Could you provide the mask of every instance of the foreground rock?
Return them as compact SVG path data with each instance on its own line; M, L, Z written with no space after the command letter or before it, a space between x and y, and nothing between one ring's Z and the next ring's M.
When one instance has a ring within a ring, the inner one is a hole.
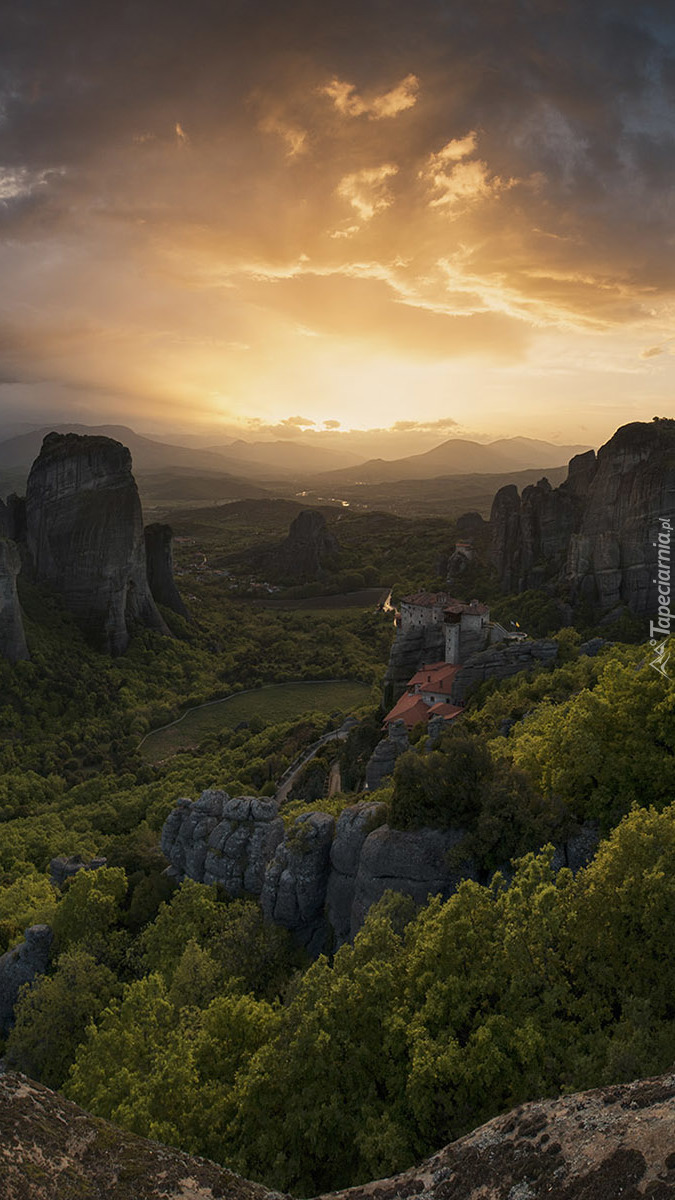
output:
M110 438L51 433L44 440L40 454L33 465L28 479L26 502L27 542L37 581L57 590L85 633L100 648L115 655L125 651L133 624L140 624L167 633L148 585L141 505L132 471L130 451Z
M4 536L0 536L0 655L13 664L29 657L15 580L22 566L18 550L14 543Z
M239 1177L220 1166L131 1134L92 1116L54 1092L20 1075L0 1076L0 1196L6 1200L188 1200L279 1200L278 1194Z
M333 1198L396 1200L401 1197L429 1200L642 1200L675 1200L675 1075L668 1076L571 1095L562 1099L526 1104L492 1121L450 1145L417 1168L389 1179L334 1194Z
M675 1075L666 1076L523 1105L483 1125L406 1173L331 1194L331 1200L413 1200L639 1200L675 1200ZM216 1165L133 1135L91 1116L61 1096L19 1075L0 1076L0 1191L4 1200L100 1200L273 1200L281 1197Z
M655 615L658 609L656 569L660 519L675 520L675 420L661 419L648 423L637 422L621 427L596 455L592 450L570 460L567 480L554 490L545 478L536 485L524 489L521 497L513 484L501 489L494 499L490 521L492 542L490 556L505 592L515 592L554 583L566 591L573 603L586 601L606 614L618 614L624 607L637 616Z

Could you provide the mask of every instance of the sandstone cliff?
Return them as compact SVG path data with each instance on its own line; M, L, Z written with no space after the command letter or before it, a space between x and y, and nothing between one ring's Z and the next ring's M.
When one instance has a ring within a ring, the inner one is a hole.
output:
M172 530L168 525L156 523L145 527L144 531L148 582L154 600L182 616L187 617L188 613L176 586L173 573Z
M621 427L595 457L593 450L571 459L566 481L554 490L545 479L523 491L521 497L513 485L501 489L495 497L491 514L491 564L497 569L504 592L516 592L552 583L568 594L573 603L585 600L604 613L619 612L624 605L635 615L655 614L658 608L655 574L656 552L654 545L661 517L675 518L675 421L663 419L649 423L635 423Z
M418 1166L396 1176L331 1194L332 1200L538 1200L675 1200L675 1076L671 1075L525 1104L491 1121L449 1145ZM114 1200L279 1200L285 1199L216 1165L132 1134L90 1115L58 1094L17 1074L0 1076L0 1178L3 1200L67 1200L71 1197L109 1197Z
M115 655L125 651L131 627L136 623L167 633L148 586L140 499L131 470L131 457L127 448L107 437L48 434L28 478L26 504L27 542L37 580L58 591L82 628L97 646Z
M306 510L299 513L292 522L286 539L275 553L275 569L289 577L302 581L314 580L320 577L329 563L339 552L339 544L328 528L323 514L315 510Z
M16 579L21 567L21 559L16 545L5 536L0 536L0 656L13 663L29 658L16 584Z
M288 929L313 957L329 946L340 945L357 935L371 906L388 890L407 895L420 905L435 894L447 899L464 879L478 879L476 863L457 852L466 834L461 828L397 830L387 826L387 808L377 797L344 808L337 820L320 810L300 816L286 829L275 799L229 796L227 792L209 788L195 801L181 798L163 826L161 848L170 864L167 872L179 881L187 877L206 884L218 883L230 898L246 896L258 900L266 918ZM574 872L593 858L599 836L595 827L584 827L556 848L555 867L569 866Z

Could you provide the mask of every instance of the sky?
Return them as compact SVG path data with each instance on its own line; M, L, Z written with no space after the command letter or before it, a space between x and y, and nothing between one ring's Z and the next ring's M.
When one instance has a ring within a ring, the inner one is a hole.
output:
M675 375L674 182L675 19L671 5L600 0L346 0L330 5L311 0L118 1L4 0L0 57L0 424L49 421L124 422L145 433L209 437L292 438L347 445L351 429L393 458L459 435L483 440L517 434L568 443L600 444L620 423L671 414Z

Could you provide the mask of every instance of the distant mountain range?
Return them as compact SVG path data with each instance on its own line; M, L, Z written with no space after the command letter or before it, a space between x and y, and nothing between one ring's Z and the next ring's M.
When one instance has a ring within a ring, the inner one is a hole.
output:
M209 450L166 443L145 437L126 426L108 425L59 424L31 430L0 441L0 471L28 470L39 453L44 436L49 432L86 434L110 437L125 444L131 452L134 472L153 472L176 468L222 473L259 479L271 479L343 468L360 462L359 456L331 449L324 449L284 440L250 443L241 441L225 446L217 446Z
M125 425L105 425L63 424L34 428L0 441L0 495L24 488L29 469L39 453L44 436L51 431L106 436L122 442L131 452L134 471L144 500L155 504L179 501L214 501L265 496L267 488L296 491L299 485L323 496L340 496L371 505L376 496L365 497L368 487L435 479L443 489L447 486L441 477L494 476L526 471L548 471L564 466L572 456L589 448L581 445L562 446L526 437L503 438L486 444L459 438L451 439L426 452L393 460L360 460L358 455L299 441L281 440L249 443L242 440L209 448L171 444L140 435ZM381 504L387 498L380 492L377 498Z
M320 480L333 486L341 483L360 484L375 484L410 479L429 479L445 475L490 474L542 469L563 466L575 455L590 449L587 445L559 445L525 437L511 437L484 444L465 439L453 438L424 453L393 460L373 459L355 467L321 473Z

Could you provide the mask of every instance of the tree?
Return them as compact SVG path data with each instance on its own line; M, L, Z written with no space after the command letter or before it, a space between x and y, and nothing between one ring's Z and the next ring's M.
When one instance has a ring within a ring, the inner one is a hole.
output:
M15 1011L15 1023L7 1042L7 1061L13 1067L53 1088L60 1088L65 1081L78 1046L84 1041L86 1028L91 1021L95 1021L119 989L117 978L109 969L84 951L77 949L61 954L54 975L40 977L31 985L23 986Z

